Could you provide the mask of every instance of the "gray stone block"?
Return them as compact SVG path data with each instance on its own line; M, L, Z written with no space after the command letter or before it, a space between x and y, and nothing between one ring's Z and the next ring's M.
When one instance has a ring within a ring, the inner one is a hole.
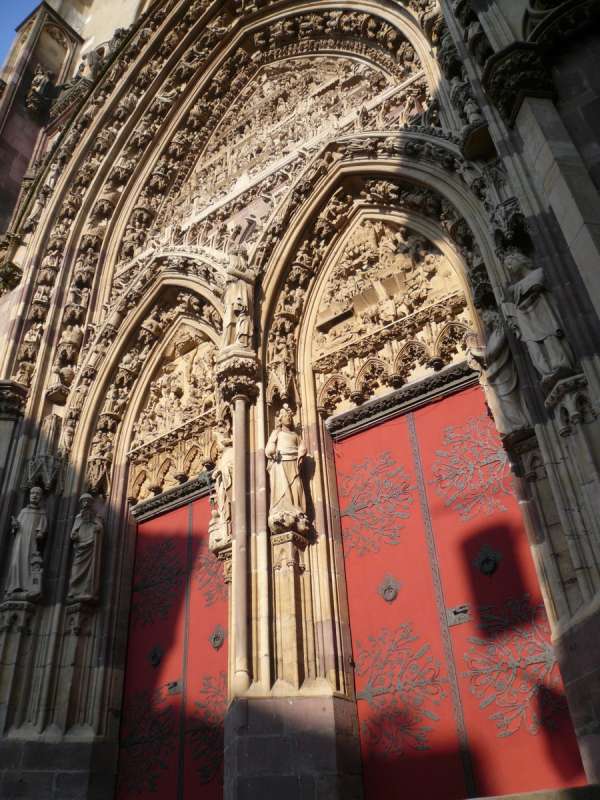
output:
M240 800L245 797L263 800L270 797L283 797L287 800L297 797L303 800L359 800L362 796L361 763L354 704L340 698L296 696L288 698L263 698L238 700L231 707L225 729L225 800Z
M4 800L55 800L53 789L54 777L53 773L49 772L30 772L32 771L18 772L8 771L4 776L0 792L0 797Z
M62 800L87 800L87 794L90 777L88 772L65 772L56 774L54 788L54 793L56 798Z
M233 796L238 800L287 800L302 800L301 789L299 779L294 776L267 776L244 779L239 778L235 781L234 788L235 793Z

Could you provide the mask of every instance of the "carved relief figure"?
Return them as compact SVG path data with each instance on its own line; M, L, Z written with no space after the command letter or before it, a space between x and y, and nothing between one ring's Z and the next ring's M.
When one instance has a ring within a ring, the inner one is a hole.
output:
M510 287L511 302L503 303L503 309L511 322L516 335L525 343L534 366L542 378L542 383L550 387L556 380L573 372L573 356L560 325L559 320L551 304L542 268L531 269L531 260L517 251L507 254L504 262L514 283Z
M211 551L215 552L228 545L231 540L232 530L232 514L231 509L233 478L233 450L231 436L224 426L218 426L213 433L218 452L216 463L212 475L214 483L214 491L211 499L212 511L212 517L209 527L209 547Z
M269 514L269 527L274 534L289 530L306 530L306 507L301 472L301 466L307 452L305 444L294 428L294 417L290 407L285 404L279 413L275 430L271 434L265 448L269 471L271 496Z
M41 548L46 537L48 525L46 510L41 506L42 498L42 489L35 486L30 489L28 505L22 509L17 518L12 520L13 543L5 592L7 596L22 596L27 599L35 599L40 596L42 587L42 557Z
M465 337L468 346L467 355L468 361L480 374L487 402L493 416L497 429L501 436L507 436L517 431L527 429L530 425L524 410L519 392L517 371L499 313L488 308L480 313L486 329L487 336L485 346L481 345L475 333L470 333Z
M73 559L70 576L68 594L68 599L91 602L98 599L102 541L104 528L102 519L95 513L93 505L94 501L92 495L85 493L80 498L80 513L76 516L70 536L73 543Z

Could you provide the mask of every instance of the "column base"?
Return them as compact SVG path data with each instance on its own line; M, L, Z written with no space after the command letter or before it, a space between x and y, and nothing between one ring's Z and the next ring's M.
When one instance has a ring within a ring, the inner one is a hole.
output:
M363 794L356 708L353 702L341 697L293 697L243 698L235 699L228 711L225 722L225 800L282 800L362 800Z

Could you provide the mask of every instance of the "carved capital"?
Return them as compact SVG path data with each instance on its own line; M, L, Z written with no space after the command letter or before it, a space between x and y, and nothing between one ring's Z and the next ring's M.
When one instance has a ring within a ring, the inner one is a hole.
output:
M14 381L6 380L0 382L0 419L10 419L15 420L23 415L24 408L27 397L27 388L23 385Z
M232 402L235 397L242 396L252 401L258 396L258 370L256 358L251 351L232 350L231 354L225 350L217 359L215 367L215 376L223 399L227 402Z
M0 262L0 296L9 291L17 287L21 280L22 276L22 271L20 267L8 258L6 258Z
M546 407L554 410L559 426L559 434L564 437L569 436L578 425L593 421L598 415L598 409L594 409L590 401L588 384L584 374L577 374L558 381L546 398L545 403Z
M232 583L232 547L230 542L229 544L215 553L216 558L223 564L223 575L224 583L228 585Z
M13 600L7 600L0 605L0 633L17 633L31 635L31 623L35 614L36 606L32 603L27 601Z
M482 78L482 85L488 96L497 107L505 122L511 127L514 123L518 112L525 97L552 98L555 92L552 77L543 60L539 48L532 43L516 42L490 57L485 67Z
M66 607L67 633L72 636L76 637L85 636L91 636L90 624L95 608L95 601L80 601L71 603Z

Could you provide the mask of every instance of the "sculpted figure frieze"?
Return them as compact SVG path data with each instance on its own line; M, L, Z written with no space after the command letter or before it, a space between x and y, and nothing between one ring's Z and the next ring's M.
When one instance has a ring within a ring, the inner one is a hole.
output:
M41 488L34 486L29 490L29 502L11 522L12 542L8 573L5 585L5 595L9 597L36 600L40 597L42 590L42 548L47 535L48 525L48 520L46 512L42 505L43 492Z

